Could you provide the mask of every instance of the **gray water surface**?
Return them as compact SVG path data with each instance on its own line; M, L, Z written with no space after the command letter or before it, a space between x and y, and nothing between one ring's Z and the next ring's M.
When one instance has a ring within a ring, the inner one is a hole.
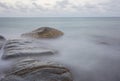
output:
M47 40L41 41L50 44L51 46L59 51L59 54L56 55L52 57L49 58L56 61L57 61L65 65L70 69L73 74L75 80L78 81L120 81L120 35L120 18L0 18L0 34L6 37L8 38L6 39L20 38L20 34L25 33L23 32L28 32L35 29L43 26L47 26L56 28L64 32L65 34L64 36L58 39L54 40Z

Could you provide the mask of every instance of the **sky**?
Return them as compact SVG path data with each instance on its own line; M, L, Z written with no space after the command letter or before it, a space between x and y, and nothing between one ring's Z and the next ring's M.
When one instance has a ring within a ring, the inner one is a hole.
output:
M120 17L120 0L0 0L0 17Z

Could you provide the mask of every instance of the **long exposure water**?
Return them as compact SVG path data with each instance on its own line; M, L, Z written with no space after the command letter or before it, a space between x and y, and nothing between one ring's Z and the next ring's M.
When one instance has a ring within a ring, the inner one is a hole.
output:
M11 64L11 61L2 60L2 56L4 53L4 49L6 42L6 40L3 44L1 49L0 50L0 81L4 76L4 71L8 70L11 66L12 62Z
M58 39L51 40L47 40L41 41L50 44L53 48L59 51L59 54L53 55L50 59L60 62L62 64L66 65L71 71L74 77L75 81L120 81L120 35L120 18L0 18L0 35L4 36L8 39L14 39L19 38L22 33L28 32L40 27L46 27L44 26L56 28L64 32L64 36ZM7 63L1 60L0 61L0 72L2 68L2 66L5 67L9 64L4 64ZM49 58L49 57L50 56L46 57Z

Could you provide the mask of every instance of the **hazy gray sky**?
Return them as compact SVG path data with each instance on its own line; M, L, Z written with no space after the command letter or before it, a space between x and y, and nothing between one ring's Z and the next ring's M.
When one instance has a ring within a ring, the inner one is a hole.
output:
M75 17L79 16L80 17L84 17L88 16L86 17L97 16L120 16L120 0L0 0L0 16L2 17L11 16L9 17L16 16L20 17L23 16L27 17L31 16L29 17L35 17L33 16L38 17L54 16L63 17L61 16L65 17L69 17L70 16Z

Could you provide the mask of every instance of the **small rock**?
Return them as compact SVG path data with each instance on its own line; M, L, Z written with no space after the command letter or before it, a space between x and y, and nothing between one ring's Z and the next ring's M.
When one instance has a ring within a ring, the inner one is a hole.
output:
M5 38L4 37L0 35L0 40L5 40Z
M40 38L55 38L59 37L63 35L63 32L60 31L54 28L46 27L42 27L40 28L39 28L29 33L22 34L21 36L26 37L38 38L36 39Z
M1 48L5 42L6 39L2 36L0 34L0 50Z

